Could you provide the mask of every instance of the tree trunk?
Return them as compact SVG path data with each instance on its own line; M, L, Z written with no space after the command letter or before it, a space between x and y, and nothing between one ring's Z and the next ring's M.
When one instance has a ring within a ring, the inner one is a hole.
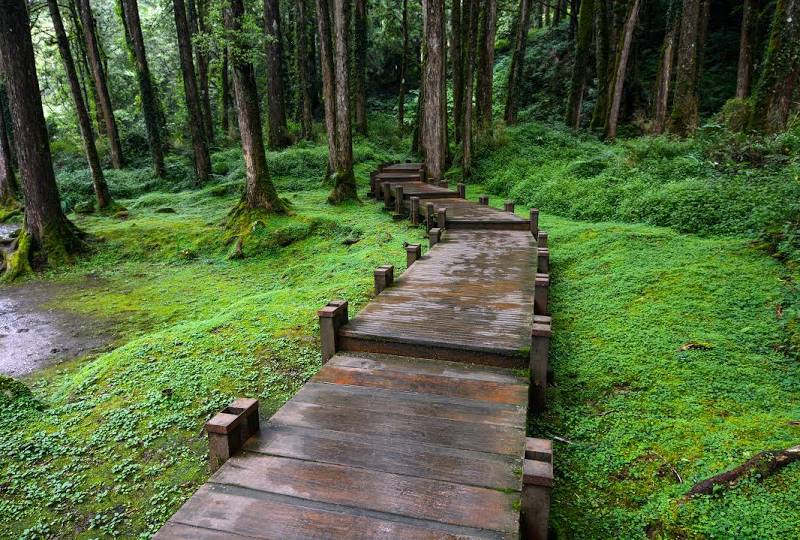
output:
M551 27L551 14L552 12L550 4L551 0L542 0L544 8L544 23L546 27Z
M669 132L681 136L691 135L697 129L699 121L697 87L699 35L701 27L701 6L702 0L685 0L681 17L679 42L677 54L678 68L677 72L672 112L669 122Z
M656 84L654 111L654 117L652 129L653 133L658 134L663 133L666 126L667 117L667 113L669 109L669 100L674 62L674 52L677 34L677 17L673 15L673 19L669 23L662 47Z
M29 235L35 251L39 252L52 263L68 260L83 247L79 232L67 219L62 210L52 165L48 134L42 106L30 29L30 23L25 0L0 0L0 65L7 78L7 87L20 172L22 178L25 203L25 235ZM12 272L18 269L6 269Z
M226 137L232 140L230 116L232 107L232 100L229 76L230 69L229 64L229 49L227 45L223 45L222 58L220 78L222 108L220 116L220 124L221 130Z
M355 63L355 97L354 101L355 109L355 122L356 130L366 137L368 131L367 118L367 108L366 67L367 38L368 34L367 21L367 4L366 0L355 0L354 5L355 45L354 57Z
M285 92L282 63L283 51L281 25L279 6L279 0L264 0L264 30L267 38L266 45L267 98L268 116L268 144L271 149L277 149L285 147L290 143L288 135L286 115Z
M517 119L517 111L518 105L517 101L518 85L523 75L528 33L530 26L530 0L520 0L519 10L516 25L515 37L514 41L511 64L508 75L504 116L505 122L510 125L516 123Z
M494 56L497 12L497 0L488 0L482 2L483 8L481 20L481 30L478 45L478 62L476 88L476 114L477 126L480 132L490 131L492 127L492 111Z
M333 50L330 8L329 0L316 0L316 11L319 41L319 51L323 92L324 115L328 142L328 164L327 177L332 177L336 169L335 159L337 154L336 115L335 83L333 61Z
M443 181L447 150L446 97L444 89L445 75L445 20L444 0L423 0L423 7L425 19L424 30L426 47L425 62L423 73L424 97L423 117L420 126L422 148L425 154L425 162L428 179L439 184Z
M200 99L204 133L208 144L214 143L214 134L208 74L209 61L207 52L201 47L194 47L194 51L196 59L196 66L197 82ZM193 39L197 37L200 33L205 33L206 29L205 25L206 3L204 0L188 0L188 10L189 22Z
M463 109L464 102L463 91L463 66L462 43L462 0L452 0L451 17L450 59L452 72L454 141L457 143L461 141L461 136Z
M610 141L616 138L618 118L621 105L624 84L633 36L638 17L640 5L640 0L633 0L626 22L624 26L620 45L618 47L618 52L611 100L606 130L606 136Z
M590 125L592 129L598 130L604 127L608 113L611 73L613 68L611 60L611 20L610 9L612 0L595 0L595 10L596 30L595 34L596 50L596 70L598 81L597 96Z
M398 99L398 123L401 130L404 128L405 118L404 120L406 91L406 81L407 71L409 38L408 25L408 0L402 0L402 20L403 42L400 69L400 85Z
M103 210L111 206L112 200L104 177L95 143L95 137L83 95L59 8L56 0L48 0L48 6L62 61L68 81L73 102L90 171L98 209Z
M477 30L479 11L477 0L464 0L464 11L463 24L465 31L463 45L464 69L464 111L462 119L463 124L462 131L462 177L467 178L471 177L472 154L472 133L473 99L474 59L474 53L476 45Z
M17 205L19 201L19 188L15 174L8 132L5 119L5 113L7 106L5 83L0 84L0 209L12 207Z
M591 52L590 48L592 39L594 15L595 11L594 0L583 0L580 9L574 68L571 81L566 118L567 125L577 130L580 126L580 114Z
M82 22L84 36L86 40L86 49L98 100L109 141L109 146L112 168L121 169L124 165L124 159L118 130L115 119L105 72L102 62L97 37L95 31L94 19L89 0L77 0Z
M243 0L231 0L230 7L225 14L225 25L234 37L235 44L232 57L234 90L236 95L238 122L246 170L246 178L245 191L240 205L234 210L234 214L241 210L263 210L269 212L284 212L284 207L270 178L267 166L262 130L258 95L254 69L251 61L252 53L246 39L242 39L241 33L244 10Z
M334 161L335 169L335 181L333 189L329 197L329 201L334 204L351 199L357 199L357 193L353 165L352 140L350 110L349 81L349 52L348 39L349 19L346 5L349 0L333 0L332 20L334 29L333 36L335 87L336 131L336 155Z
M309 60L310 53L308 43L308 20L306 11L307 5L307 0L296 0L296 62L298 82L300 129L300 137L307 140L311 140L313 136L312 95L311 90L312 75L311 68L312 64Z
M192 139L194 167L197 183L205 183L209 178L211 166L207 141L205 135L202 112L193 63L193 53L189 27L186 15L186 8L183 0L173 0L174 13L185 97L188 116L189 131Z
M742 8L742 21L740 35L740 44L737 77L736 93L735 97L739 99L745 99L749 96L751 84L753 67L753 44L754 34L758 31L754 26L754 22L758 19L754 4L756 0L744 0Z
M163 178L166 174L164 163L164 145L159 118L160 114L160 105L153 85L146 53L139 14L138 0L121 0L123 8L123 21L126 26L130 39L131 53L134 59L140 93L142 110L155 174Z
M763 69L754 94L754 107L750 126L766 133L778 133L786 128L792 105L792 97L800 76L800 0L778 0L776 6Z

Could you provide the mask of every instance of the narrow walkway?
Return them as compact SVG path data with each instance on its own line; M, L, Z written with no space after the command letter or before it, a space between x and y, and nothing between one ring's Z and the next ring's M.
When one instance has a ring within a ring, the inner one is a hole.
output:
M537 348L531 329L549 324L549 317L534 313L539 249L529 221L454 197L445 198L448 217L429 233L437 244L422 258L416 246L408 247L410 268L395 281L391 266L376 270L377 298L348 321L346 301L332 302L320 312L324 367L253 435L242 425L243 451L230 457L158 533L156 538L195 539L246 538L271 539L339 538L346 539L519 538L523 479L546 486L553 478L547 441L525 439L529 394L529 378L511 368L528 368ZM404 174L421 175L419 163L384 168L391 176L373 175L373 187L394 182ZM231 419L228 441L241 410L234 404L219 416ZM449 192L446 188L423 183L428 193ZM505 230L486 230L485 223L506 224ZM442 229L452 228L451 214L459 225L439 238Z

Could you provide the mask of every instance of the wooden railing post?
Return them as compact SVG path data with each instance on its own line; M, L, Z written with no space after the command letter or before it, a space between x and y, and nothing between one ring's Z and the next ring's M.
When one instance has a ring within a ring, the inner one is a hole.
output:
M426 224L426 228L428 232L433 228L434 224L434 203L430 202L427 202L425 208L426 212L425 214Z
M437 209L437 227L441 230L446 230L446 207L441 207Z
M515 209L515 205L513 201L507 200L504 203L504 211L507 212L514 213Z
M437 227L430 229L428 233L429 247L431 248L435 245L440 241L441 229Z
M409 267L421 257L421 244L407 244L405 247L407 255L407 267Z
M457 186L458 197L462 199L466 199L466 187L464 183L458 183Z
M550 276L546 273L537 273L535 280L534 305L534 315L549 315L549 306L548 308L549 297Z
M552 333L552 325L550 317L540 316L535 316L531 332L530 370L531 380L529 398L531 411L537 414L541 413L545 407L545 393L547 385L548 361L550 340Z
M246 398L238 398L222 411L206 422L205 428L208 435L209 453L209 470L213 473L226 461L242 448L245 442L260 430L258 400Z
M489 203L489 197L486 195L481 195L480 197L479 195L478 201L479 205L488 205Z
M420 198L416 196L410 197L410 216L412 225L419 225L420 219Z
M336 353L336 335L340 327L348 323L348 306L347 301L341 300L335 300L328 303L328 305L318 311L320 329L322 361L325 363Z
M381 183L381 185L383 191L384 209L388 210L391 209L391 186L389 182L385 181Z
M384 265L375 269L374 274L374 282L376 295L381 293L383 290L392 285L393 281L393 265Z
M554 480L552 457L552 442L547 440L527 438L525 457L523 464L523 487L521 501L521 536L527 540L547 540L551 492Z
M548 248L548 233L545 231L539 231L539 233L537 237L538 247L543 248Z
M398 185L394 187L395 194L394 192L395 200L395 214L399 216L404 213L403 194L403 185Z
M539 229L539 210L535 208L530 208L530 229L533 236L538 239Z
M538 247L538 253L537 268L538 272L543 273L549 273L549 248L545 247Z
M369 197L374 198L377 196L375 195L376 189L376 177L379 172L377 169L376 171L372 171L370 174L370 191L368 195Z

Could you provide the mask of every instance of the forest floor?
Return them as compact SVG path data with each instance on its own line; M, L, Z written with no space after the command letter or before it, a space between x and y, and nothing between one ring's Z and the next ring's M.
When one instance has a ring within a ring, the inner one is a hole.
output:
M331 298L345 297L355 312L372 297L372 269L383 263L405 269L404 241L422 241L422 231L396 221L369 200L333 208L325 202L327 190L286 183L279 165L272 164L281 192L292 204L293 214L258 224L246 242L244 260L230 260L221 222L235 202L238 185L226 176L204 189L138 195L122 201L129 210L128 219L73 215L78 225L100 238L95 253L73 266L50 271L30 282L60 289L51 302L67 313L114 323L114 350L47 368L23 380L33 392L4 379L0 401L0 536L9 538L98 537L148 538L207 477L202 423L237 395L258 396L266 416L289 398L320 366L315 310ZM751 477L732 489L682 504L677 502L693 483L739 464L761 450L791 447L800 439L800 363L785 352L789 337L782 315L795 274L740 235L701 237L651 225L577 221L544 213L540 222L551 236L554 386L549 391L549 411L530 425L531 434L555 438L556 475L552 523L562 538L724 537L781 538L800 536L796 502L800 496L800 463L762 481ZM358 166L362 189L376 158ZM483 185L469 185L470 199L483 192ZM291 160L292 148L273 160Z

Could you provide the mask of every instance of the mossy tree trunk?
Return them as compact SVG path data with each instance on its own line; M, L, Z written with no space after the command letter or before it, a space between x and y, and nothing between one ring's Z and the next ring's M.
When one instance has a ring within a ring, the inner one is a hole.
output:
M792 98L800 77L800 0L777 0L763 68L753 98L753 112L750 123L751 128L767 133L776 133L786 129L792 106Z
M424 0L423 4L424 18L425 59L423 73L424 98L422 118L420 122L421 148L425 156L426 172L430 181L438 183L443 181L447 156L446 94L445 89L446 77L445 54L445 17L444 0Z
M14 166L8 132L5 119L5 114L7 102L5 84L0 80L1 85L0 88L0 210L7 210L18 205L19 201L19 188L14 170Z
M685 136L693 134L697 128L699 121L697 88L698 82L698 67L699 37L701 36L702 0L685 0L683 6L680 25L680 34L677 53L677 59L678 63L672 111L670 116L668 128L670 132L679 136Z
M530 27L530 6L531 0L520 0L519 8L516 23L511 65L508 73L504 119L507 124L512 124L516 123L518 106L517 99L518 85L523 75L528 34Z
M75 110L86 156L90 171L98 209L104 210L112 206L112 199L101 166L95 142L95 136L80 85L69 43L59 8L56 0L47 0L48 6L60 54L69 85L71 96Z
M590 52L594 23L593 25L595 11L594 0L582 0L580 10L576 46L575 60L568 99L566 118L567 125L577 130L580 126L580 115L591 51Z
M479 10L476 0L464 0L463 25L465 32L462 45L463 49L464 75L464 112L462 118L462 176L468 179L471 175L473 131L472 127L473 109L474 54L476 43Z
M758 30L755 26L755 23L758 19L758 12L759 8L757 0L744 0L742 7L742 20L740 34L739 57L738 62L736 92L735 97L739 99L746 99L750 94L751 85L753 70L753 48L754 40Z
M259 102L254 69L251 61L252 53L242 33L242 20L244 13L243 0L231 0L230 5L225 14L225 25L232 43L231 47L233 72L233 84L236 95L238 121L246 171L245 193L239 206L234 213L241 209L252 210L262 210L268 212L283 212L284 207L270 178L267 166L261 122Z
M271 149L278 149L287 146L290 142L287 126L286 101L286 87L283 74L283 49L281 19L278 0L264 0L264 30L266 38L265 51L266 58L267 92L268 144Z
M353 57L355 65L353 70L354 74L354 97L353 101L355 112L355 128L361 134L366 136L368 131L367 116L366 60L368 32L367 5L367 0L354 0L354 24L355 36Z
M230 139L233 139L233 124L231 121L231 114L233 107L233 98L231 94L230 73L229 50L227 44L222 47L222 59L220 69L221 102L220 127L223 134Z
M409 39L408 22L408 0L402 0L402 23L403 41L399 73L400 75L400 81L398 99L398 124L401 130L404 128L405 120L406 79L407 75Z
M613 3L612 0L595 0L595 10L596 28L595 37L596 49L595 53L596 63L596 70L598 81L597 96L590 125L592 129L598 130L604 127L608 113L609 95L609 88L613 66L612 61L611 16L610 10Z
M615 140L617 133L617 128L621 106L623 89L627 71L628 60L630 55L631 47L641 4L640 0L633 0L630 6L617 48L617 56L614 73L613 82L611 86L611 93L608 116L606 124L605 135L608 140Z
M296 66L298 81L298 108L300 123L300 135L302 139L310 140L313 136L312 95L312 63L309 59L307 0L296 0Z
M324 114L328 143L328 156L327 177L333 176L335 169L335 157L337 153L336 124L336 107L332 35L330 11L330 0L316 0L316 15L318 31L320 66L322 82Z
M492 115L494 56L497 16L497 0L486 0L480 3L483 7L481 16L480 35L478 42L478 62L476 82L476 120L478 129L482 134L491 130L493 121Z
M451 24L450 57L452 74L454 139L456 143L461 141L461 134L464 100L464 89L463 78L464 68L462 52L462 0L452 0L451 13Z
M661 51L655 88L654 105L654 112L652 132L660 135L665 130L669 108L669 102L675 61L675 47L677 39L677 27L678 19L676 6L671 3L668 18L668 24Z
M25 235L29 235L31 240L31 251L37 254L42 262L56 263L71 260L84 246L80 233L69 221L63 213L53 170L48 134L44 116L30 30L30 22L25 0L0 0L0 61L7 79L7 87L18 159L25 201ZM14 274L19 267L6 269ZM18 265L29 263L25 260Z

